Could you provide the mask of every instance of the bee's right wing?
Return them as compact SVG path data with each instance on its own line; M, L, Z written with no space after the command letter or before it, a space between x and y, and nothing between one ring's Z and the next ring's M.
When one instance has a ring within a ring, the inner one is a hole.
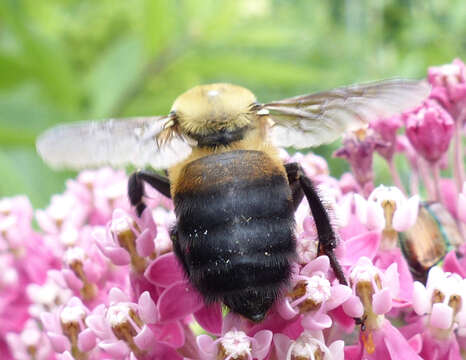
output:
M160 116L158 117L141 117L72 123L57 126L48 130L39 136L36 144L37 150L46 163L55 168L81 169L86 168L93 168L108 165L115 167L122 167L131 164L137 167L143 167L149 165L156 169L165 169L179 162L191 153L191 147L182 137L175 133L160 145L157 141L157 137L172 123L172 118L168 116Z
M427 82L402 79L393 79L362 84L356 84L327 91L293 97L265 104L258 108L261 113L270 115L273 123L269 136L274 145L284 147L307 148L334 141L345 132L359 130L378 118L389 117L417 106L430 94L430 87Z

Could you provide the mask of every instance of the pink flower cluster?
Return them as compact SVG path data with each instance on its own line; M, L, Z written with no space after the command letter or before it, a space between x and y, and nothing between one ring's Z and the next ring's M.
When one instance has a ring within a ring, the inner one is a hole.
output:
M317 231L307 203L303 201L296 213L297 257L288 289L260 323L253 323L222 308L221 304L206 305L199 294L188 283L172 250L169 230L175 219L172 203L150 188L146 189L147 208L139 219L129 205L126 193L127 175L108 169L82 172L76 180L68 180L65 193L54 196L46 209L34 211L26 197L0 199L0 358L24 360L98 360L102 359L133 360L219 360L282 360L403 359L458 360L466 356L466 249L464 224L466 220L466 184L464 180L462 140L466 115L466 67L458 58L452 64L429 68L428 79L432 86L432 95L419 107L396 117L378 120L364 133L349 135L335 155L347 158L353 171L337 179L330 176L326 160L313 154L282 154L284 161L299 162L316 185L340 239L336 253L348 280L348 286L340 284L334 275L326 256L318 256ZM374 186L373 152L379 153L387 162L395 186ZM411 171L399 174L394 158L403 154ZM432 244L445 250L429 264ZM437 209L428 208L424 200L434 201ZM454 180L442 175L452 171ZM32 226L35 219L39 231Z

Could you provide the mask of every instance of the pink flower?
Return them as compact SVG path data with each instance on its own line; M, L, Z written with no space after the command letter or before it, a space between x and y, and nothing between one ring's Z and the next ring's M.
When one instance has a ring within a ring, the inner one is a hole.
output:
M351 296L351 290L346 286L337 283L331 284L327 278L329 267L329 261L327 256L320 256L308 264L297 274L293 277L292 284L292 289L278 305L277 310L284 319L288 320L293 318L299 314L303 314L302 321L303 327L310 330L321 330L332 326L332 321L327 312L337 307L346 301Z
M86 250L84 248L76 246L67 249L64 255L64 265L61 271L64 279L69 288L73 290L80 296L82 300L89 302L97 298L100 292L107 290L108 285L112 282L110 264L103 256L95 244Z
M350 281L353 291L353 296L343 304L343 309L349 316L362 318L363 322L358 345L345 348L345 359L397 359L400 352L407 359L421 359L405 339L391 323L383 316L391 310L399 293L399 281L396 263L392 265L384 272L372 265L370 259L362 257L352 269L350 275Z
M84 306L79 298L73 297L65 305L51 313L49 312L43 312L41 315L41 320L49 338L53 348L58 353L69 351L73 353L75 357L87 357L96 345L96 335L86 326L85 321L90 312L88 308Z
M377 134L386 146L377 147L376 151L388 161L391 161L396 150L397 140L397 131L403 124L398 114L389 118L379 118L374 122L369 125Z
M447 110L451 111L454 104L466 99L466 71L465 64L458 58L451 63L435 67L430 67L428 70L428 80L433 86L431 97L439 101Z
M373 265L370 259L362 256L352 268L349 277L353 292L353 296L343 304L343 308L348 315L352 317L363 317L367 330L373 330L379 328L386 313L392 309L394 300L399 295L399 282L397 269L397 265L393 264L384 272Z
M115 210L113 214L112 219L108 224L105 231L101 228L95 229L94 236L101 251L116 265L124 265L131 264L132 269L137 273L143 273L147 266L147 262L146 258L154 254L155 247L154 240L157 232L151 211L148 207L143 213L141 219L132 217L120 209Z
M364 193L370 193L373 188L373 181L374 177L372 163L373 165L373 152L381 148L388 147L385 143L380 140L375 138L372 133L370 131L346 136L343 141L343 147L337 150L333 156L345 158L349 162L354 176L360 187Z
M409 140L418 153L428 161L433 163L438 161L448 149L454 130L454 122L450 115L440 106L436 102L428 99L424 104L413 111L403 115L406 126L406 134Z
M111 219L112 213L114 209L119 208L130 212L130 205L127 196L127 175L122 171L116 171L110 168L102 168L102 169L90 171L82 171L76 180L71 180L67 181L67 186L66 193L70 194L77 198L86 209L88 216L88 222L93 225L104 224Z
M378 329L371 331L361 331L358 345L345 346L345 360L396 360L400 359L407 360L420 360L425 359L418 355L419 346L417 346L417 338L406 340L396 327L393 326L387 319L383 319Z
M310 332L312 331L305 330L296 340L292 340L285 335L281 334L275 334L273 339L275 347L275 351L278 359L287 360L312 360L316 359L329 360L344 360L344 342L340 340L335 341L327 347L322 332L318 331Z
M466 327L466 309L463 305L466 299L466 279L462 278L457 274L444 273L441 268L436 266L430 269L426 286L418 282L414 282L413 310L419 315L429 315L428 326L434 329L448 330L452 331L456 323L461 328Z
M31 303L29 310L30 315L39 319L42 312L49 312L65 304L72 296L72 291L67 288L62 276L57 270L50 270L47 274L47 280L43 285L33 284L28 285L26 289L27 294Z
M451 251L445 256L443 264L443 268L445 272L458 273L461 277L466 278L466 243L459 247L457 251L453 250Z
M466 279L462 278L457 274L444 273L440 267L433 267L429 272L426 286L418 282L414 282L413 307L414 311L419 315L424 316L425 322L424 328L421 328L423 341L421 354L424 359L434 360L435 359L460 359L458 343L455 333L461 336L466 335L466 309L464 305L466 300Z
M408 199L402 194L401 190L393 186L387 187L380 185L372 192L367 201L358 194L354 194L355 200L356 213L361 223L365 224L369 230L381 231L382 236L382 240L381 244L382 250L390 250L396 247L398 240L397 232L405 231L415 224L418 215L419 205L419 196L416 195Z
M231 360L238 359L251 360L255 359L260 360L265 359L269 351L273 335L271 331L267 330L258 331L254 336L248 336L245 332L240 329L236 328L235 324L237 316L231 313L225 318L224 327L222 331L222 336L214 340L209 335L199 335L197 338L197 343L201 359L206 360Z
M143 293L140 297L137 304L129 301L129 296L124 293L118 288L111 288L109 295L109 306L107 307L103 304L96 307L91 315L86 318L86 324L95 334L100 340L97 345L101 349L108 354L114 359L125 359L131 355L139 359L150 358L150 354L157 348L156 337L148 325L156 323L158 316L157 309L148 292Z
M39 225L44 232L54 235L58 235L63 230L69 227L75 228L83 225L86 219L87 212L87 208L81 204L77 198L70 194L65 194L61 195L54 195L48 208L44 210L36 210L36 218Z
M35 320L29 319L20 333L8 333L6 339L10 350L15 360L29 360L33 359L38 360L52 360L52 348L46 336L42 331ZM2 353L2 357L7 354ZM34 353L33 357L30 355Z

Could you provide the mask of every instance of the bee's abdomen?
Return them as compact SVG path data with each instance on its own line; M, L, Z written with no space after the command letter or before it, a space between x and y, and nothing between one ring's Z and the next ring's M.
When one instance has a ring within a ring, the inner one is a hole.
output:
M187 165L183 178L175 192L174 198L177 217L177 242L175 248L191 281L208 300L222 300L231 307L230 303L241 303L258 295L264 303L263 307L270 306L290 276L290 261L295 255L294 219L290 188L284 171L263 152L240 150L208 156Z

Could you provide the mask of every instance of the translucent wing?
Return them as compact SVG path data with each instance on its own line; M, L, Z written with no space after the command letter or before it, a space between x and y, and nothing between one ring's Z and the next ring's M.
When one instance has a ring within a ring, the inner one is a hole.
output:
M55 168L62 168L79 169L109 165L115 167L121 167L130 164L140 167L147 165L157 169L167 168L178 162L190 154L191 148L180 136L174 136L159 146L155 137L162 131L167 123L171 121L170 115L162 117L143 117L83 122L61 125L48 130L39 137L36 144L37 150L46 163Z
M257 114L269 114L274 123L270 131L270 138L275 146L303 148L315 146L333 141L346 131L354 131L366 126L377 118L391 116L414 107L427 97L430 92L430 86L424 81L417 81L401 79L382 81L353 85L323 92L300 96L264 104Z

